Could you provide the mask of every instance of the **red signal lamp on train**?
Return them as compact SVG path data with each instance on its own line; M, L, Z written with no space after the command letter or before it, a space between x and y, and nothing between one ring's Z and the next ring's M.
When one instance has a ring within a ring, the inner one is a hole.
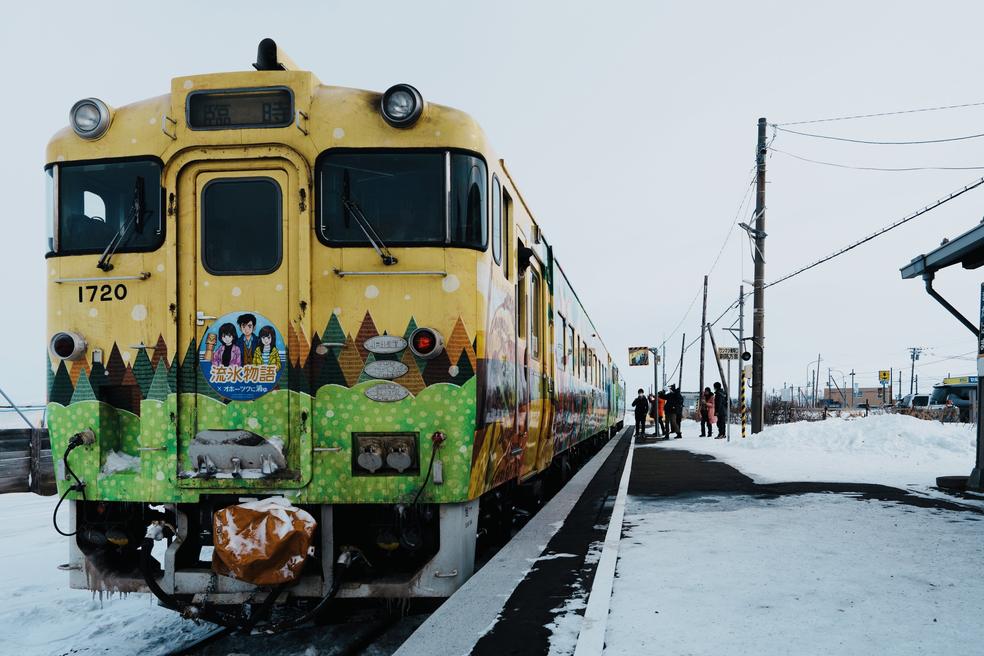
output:
M423 359L431 359L438 356L444 349L444 340L440 333L430 328L419 328L411 334L409 341L410 348L413 354Z

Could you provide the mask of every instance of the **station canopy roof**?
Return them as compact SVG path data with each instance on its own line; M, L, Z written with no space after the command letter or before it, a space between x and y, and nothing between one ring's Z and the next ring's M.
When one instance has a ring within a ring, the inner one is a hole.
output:
M920 255L912 259L911 262L901 268L901 275L903 279L910 279L929 274L956 264L960 264L966 269L976 269L984 264L984 221L972 229L951 240L945 240L939 247L927 254Z

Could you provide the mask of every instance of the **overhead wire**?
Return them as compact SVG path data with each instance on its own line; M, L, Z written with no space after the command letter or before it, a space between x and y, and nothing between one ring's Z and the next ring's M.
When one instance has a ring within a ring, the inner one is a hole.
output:
M776 124L771 124L775 130L801 136L829 140L852 143L870 145L920 145L944 143L975 139L984 137L984 133L979 133L948 138L902 141L883 141L858 139L797 131L782 127Z
M935 170L940 171L984 170L984 166L926 166L904 167L880 167L853 165L814 159L799 155L773 147L768 150L799 160L815 164L845 169L888 172L902 172L925 171Z
M870 118L935 111L968 108L971 107L984 106L984 102L969 103L902 110L865 114L849 115L825 118L778 123L777 126L800 125L839 121Z
M812 263L783 276L765 285L765 289L774 286L850 251L914 219L919 217L984 184L984 177L979 179L922 208L903 217L871 234Z

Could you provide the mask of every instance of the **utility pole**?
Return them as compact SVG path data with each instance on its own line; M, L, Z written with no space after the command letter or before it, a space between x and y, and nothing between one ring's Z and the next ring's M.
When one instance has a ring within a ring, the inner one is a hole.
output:
M853 368L850 373L851 379L851 383L850 408L854 406L855 382L855 372Z
M685 348L685 332L682 336L681 348L680 365L678 375L678 384L677 388L682 394L682 379L683 367Z
M821 359L820 354L818 354L817 365L815 372L814 388L813 407L817 406L818 397L819 381L819 371Z
M705 339L707 327L707 305L708 283L708 275L705 274L703 284L703 303L701 327L700 350L699 379L698 393L702 395L704 388L704 375L705 353Z
M765 229L766 153L766 132L767 122L765 117L758 119L758 135L756 153L757 162L755 228L753 236L755 245L753 339L753 367L752 414L752 434L761 432L764 418L763 379L764 368L763 364L764 348L764 298L765 270L764 251L766 234Z
M919 347L910 347L911 366L910 377L910 394L914 393L913 387L915 383L916 377L914 371L915 362L919 359L921 352L926 349ZM918 386L915 384L915 394L918 393Z

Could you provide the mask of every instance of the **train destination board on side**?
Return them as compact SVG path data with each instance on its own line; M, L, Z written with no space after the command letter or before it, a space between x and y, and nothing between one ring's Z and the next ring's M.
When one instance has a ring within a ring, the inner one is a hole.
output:
M193 129L217 129L283 127L291 125L294 116L292 93L287 89L272 89L242 90L207 92L196 92L189 95L187 103L187 119L189 127Z

